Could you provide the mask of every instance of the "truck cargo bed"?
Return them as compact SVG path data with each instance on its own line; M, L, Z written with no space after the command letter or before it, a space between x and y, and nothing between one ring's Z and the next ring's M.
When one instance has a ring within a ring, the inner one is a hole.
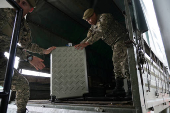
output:
M135 108L133 106L132 101L84 101L79 98L79 100L61 100L51 103L51 101L49 100L29 100L28 105L27 103L27 108L29 112L30 113L55 113L53 112L61 113L62 110L62 113L84 113L85 111L89 113L98 112L113 112L117 113L121 112L123 113L123 111L127 110L126 113L133 113L135 112ZM11 102L9 105L7 113L16 113L16 109L15 102Z

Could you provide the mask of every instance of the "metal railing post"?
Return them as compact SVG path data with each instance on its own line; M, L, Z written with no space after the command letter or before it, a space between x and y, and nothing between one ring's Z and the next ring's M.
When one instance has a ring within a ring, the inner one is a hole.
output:
M12 79L13 73L14 62L16 50L18 39L19 36L21 23L23 11L22 8L20 8L18 4L13 0L7 0L7 2L13 6L16 10L16 14L14 24L11 40L10 48L9 53L9 59L7 65L5 77L3 89L3 92L0 92L0 98L2 98L1 102L0 113L5 113L7 112L9 97L11 86Z

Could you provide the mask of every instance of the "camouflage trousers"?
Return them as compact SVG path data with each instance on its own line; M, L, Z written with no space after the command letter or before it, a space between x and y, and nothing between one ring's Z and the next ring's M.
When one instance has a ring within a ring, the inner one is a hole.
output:
M17 107L17 113L23 112L26 108L27 103L29 99L30 93L29 88L29 84L26 78L20 74L17 70L14 69L14 74L12 80L11 89L14 91L16 91L16 100L15 98ZM7 60L6 58L0 58L0 85L3 86L5 73L6 68Z
M125 78L130 79L129 69L128 65L127 50L126 44L125 44L123 40L118 41L112 48L113 52L113 54L112 58L113 62L114 70L115 78Z

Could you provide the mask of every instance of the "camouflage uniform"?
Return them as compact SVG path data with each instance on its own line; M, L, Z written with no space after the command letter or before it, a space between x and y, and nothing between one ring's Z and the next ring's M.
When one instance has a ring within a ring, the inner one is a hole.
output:
M3 84L6 67L7 63L7 59L3 56L4 52L8 52L9 50L11 40L11 36L16 12L15 13L14 9L0 9L0 85L2 86ZM14 75L12 79L12 84L11 89L15 91L16 91L16 104L18 109L17 110L18 113L24 111L29 98L30 93L29 90L29 84L25 77L18 73L17 70L14 69ZM36 44L31 43L31 31L25 19L22 19L21 26L20 34L18 42L20 43L21 47L18 47L17 49L16 56L20 57L21 60L25 60L29 54L25 51L29 51L35 53L43 54L43 48L41 48Z
M115 20L111 14L101 14L97 16L97 21L96 25L92 25L87 34L87 36L81 43L87 42L91 45L92 44L100 39L101 39L110 46L112 47L113 53L113 57L112 57L114 68L115 78L129 78L128 64L127 59L127 48L124 42L124 40L128 38L127 29L126 31L125 27L120 24Z

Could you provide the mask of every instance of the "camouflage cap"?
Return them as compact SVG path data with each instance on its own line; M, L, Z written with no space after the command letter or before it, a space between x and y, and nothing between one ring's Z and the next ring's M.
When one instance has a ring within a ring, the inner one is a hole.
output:
M90 8L88 9L84 12L83 19L85 20L93 15L94 11L94 9Z
M31 7L35 7L36 5L36 4L35 0L27 0L27 1L30 5Z

